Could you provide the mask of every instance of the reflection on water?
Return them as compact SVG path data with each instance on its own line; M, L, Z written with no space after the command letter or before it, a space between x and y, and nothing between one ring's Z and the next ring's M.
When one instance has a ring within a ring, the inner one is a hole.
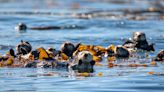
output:
M124 39L129 38L134 31L142 31L146 33L148 39L150 43L155 43L155 47L156 51L150 55L152 57L157 54L158 50L164 49L164 22L162 19L162 12L149 13L147 14L139 12L136 17L132 16L134 14L128 11L128 15L123 13L128 9L137 9L140 5L140 9L147 9L148 7L158 5L160 10L163 6L159 6L158 1L162 1L160 4L162 5L164 4L163 0L70 0L66 1L56 0L0 0L0 53L3 54L10 48L15 48L16 44L21 40L25 40L29 41L32 45L34 50L37 46L38 47L42 46L46 48L50 47L54 47L58 50L62 42L69 41L75 43L81 42L86 44L90 44L101 45L105 47L112 44L118 45L123 43ZM4 92L9 91L18 91L22 92L27 91L36 91L40 92L51 91L61 91L65 90L72 91L92 91L97 92L108 91L120 92L139 91L144 92L148 91L163 92L164 88L164 79L163 74L164 66L160 63L156 66L131 68L123 67L107 68L105 59L102 63L103 65L102 67L98 66L95 67L96 72L95 72L93 77L80 77L70 76L67 71L63 70L49 69L42 69L4 68L0 68L0 91ZM14 27L20 22L26 23L30 27L36 26L55 25L59 26L68 25L73 25L75 24L79 26L85 27L85 29L79 29L69 30L65 29L59 30L48 30L44 31L32 30L26 30L25 32L21 32L14 30ZM101 72L104 76L97 76ZM154 74L148 74L148 72L152 72L153 70Z

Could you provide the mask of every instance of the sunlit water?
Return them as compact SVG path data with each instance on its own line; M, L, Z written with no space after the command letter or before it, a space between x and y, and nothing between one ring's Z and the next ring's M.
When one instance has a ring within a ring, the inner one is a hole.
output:
M72 1L51 0L1 0L0 7L0 49L0 53L3 54L10 48L15 48L16 44L21 40L25 40L29 41L32 45L34 49L38 47L45 47L43 48L53 47L60 50L60 46L63 42L68 41L75 43L81 42L87 44L101 45L105 47L111 44L119 45L125 42L121 39L131 38L133 31L140 31L145 32L149 42L155 43L155 47L156 51L150 54L151 57L155 56L157 52L164 48L164 20L148 20L138 21L122 19L112 18L103 18L81 19L75 18L68 15L65 13L72 13L87 12L93 10L104 10L120 8L126 8L128 7L135 8L139 6L142 8L148 7L146 0L141 3L136 1L129 3L120 4L110 3L98 1L77 0L73 3ZM131 68L123 67L107 68L106 60L102 61L103 67L97 66L95 68L95 72L93 77L80 77L70 76L66 70L48 69L37 69L15 68L0 68L0 92L8 92L13 91L17 92L36 91L40 92L51 91L55 92L62 91L78 92L82 91L101 92L110 92L108 91L117 92L127 92L131 91L150 92L164 92L164 79L163 75L149 75L148 72L153 71L156 73L164 74L164 65L160 63L155 67L145 67ZM48 30L46 31L28 30L25 32L20 32L15 30L14 27L20 22L26 23L28 26L55 25L73 25L75 24L79 26L85 27L85 29L76 29L70 30L66 29L62 30ZM7 14L1 13L5 11L10 12L16 11L18 12L23 11L32 12L36 11L47 12L52 12L56 14L29 14ZM52 72L53 76L46 76L43 74L47 74ZM101 77L97 75L100 72L104 73ZM60 16L61 13L66 14ZM80 4L80 6L77 5Z

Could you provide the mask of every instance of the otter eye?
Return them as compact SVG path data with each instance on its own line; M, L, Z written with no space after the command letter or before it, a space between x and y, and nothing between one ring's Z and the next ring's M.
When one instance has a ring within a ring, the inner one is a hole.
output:
M82 64L82 60L79 60L78 65L81 65Z

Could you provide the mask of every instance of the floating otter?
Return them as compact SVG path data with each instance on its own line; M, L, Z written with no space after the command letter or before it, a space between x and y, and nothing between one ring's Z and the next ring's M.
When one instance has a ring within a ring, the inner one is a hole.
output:
M32 47L30 43L26 41L24 41L22 40L17 46L16 48L18 56L20 54L26 55L24 54L26 54L30 53L32 49Z
M136 49L134 48L148 51L155 51L154 46L153 45L155 44L148 44L145 33L141 32L134 32L133 35L133 39L132 40L128 40L122 45L125 46L127 48L131 48Z
M88 51L82 51L78 53L78 54L75 58L69 65L69 69L74 70L79 72L77 73L84 73L82 72L93 73L94 72L93 65L94 67L95 61L93 59L93 55Z
M67 29L83 29L85 28L80 26L74 25L60 26L45 26L31 27L27 27L27 25L23 23L19 23L15 28L15 29L20 31L29 29L34 30L54 30Z
M126 47L119 45L118 46L110 45L107 49L107 53L108 57L112 57L115 56L117 58L129 58L130 54L130 53Z

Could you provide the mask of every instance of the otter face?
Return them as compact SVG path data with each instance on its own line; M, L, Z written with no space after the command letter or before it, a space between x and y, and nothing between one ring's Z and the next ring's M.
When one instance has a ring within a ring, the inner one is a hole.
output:
M17 54L21 54L25 55L31 52L32 48L31 44L30 43L25 41L20 41L22 42L18 44L16 48L17 52Z
M73 52L75 51L75 47L72 43L66 42L62 44L61 47L61 51L67 55L68 57L72 57Z
M20 23L14 28L17 30L26 30L27 28L26 24L22 23Z
M78 59L82 60L84 62L89 62L93 60L93 56L89 53L91 52L85 51L83 51L78 54Z
M115 52L117 57L120 58L128 58L130 54L129 52L125 47L121 46L117 46Z
M93 61L93 57L89 51L82 51L81 53L80 51L76 58L72 63L73 63L73 66L70 67L74 70L76 70L80 73L84 73L85 72L89 73L93 73L94 71L93 67L95 63L95 61Z
M134 32L133 35L133 40L138 42L141 41L145 41L146 40L146 36L145 33L139 32Z

